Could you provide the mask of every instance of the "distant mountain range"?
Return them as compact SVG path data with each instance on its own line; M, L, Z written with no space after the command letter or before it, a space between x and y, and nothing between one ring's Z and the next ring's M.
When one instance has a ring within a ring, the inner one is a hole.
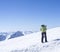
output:
M22 36L33 33L35 32L31 31L23 31L25 32L21 31L18 31L14 32L0 32L0 41L6 40L18 37Z

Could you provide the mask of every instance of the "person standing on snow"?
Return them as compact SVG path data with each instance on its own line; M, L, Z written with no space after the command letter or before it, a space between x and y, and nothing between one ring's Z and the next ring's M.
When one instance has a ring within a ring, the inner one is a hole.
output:
M45 42L47 42L46 30L47 30L46 25L41 25L40 32L41 30L42 39L41 37L41 42L44 43L43 41L45 38Z

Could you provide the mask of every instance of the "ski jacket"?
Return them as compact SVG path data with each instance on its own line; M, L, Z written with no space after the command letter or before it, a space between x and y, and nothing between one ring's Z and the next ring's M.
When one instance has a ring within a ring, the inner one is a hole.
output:
M42 32L46 32L47 29L45 25L44 27L41 27L40 30Z

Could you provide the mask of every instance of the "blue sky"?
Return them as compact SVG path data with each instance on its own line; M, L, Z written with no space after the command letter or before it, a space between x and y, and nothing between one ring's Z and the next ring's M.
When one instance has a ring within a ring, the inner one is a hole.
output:
M46 24L48 28L51 28L60 26L60 22L59 24L60 20L60 1L58 0L0 0L0 31L8 31L21 30L23 31L28 30L34 30L34 31L38 30L38 32L41 24Z

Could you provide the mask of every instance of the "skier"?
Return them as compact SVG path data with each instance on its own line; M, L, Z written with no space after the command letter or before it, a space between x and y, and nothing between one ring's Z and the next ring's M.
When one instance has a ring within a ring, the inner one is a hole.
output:
M41 35L42 35L41 42L44 43L43 41L45 38L45 42L47 42L46 30L47 30L46 25L41 25L40 31L42 32Z

